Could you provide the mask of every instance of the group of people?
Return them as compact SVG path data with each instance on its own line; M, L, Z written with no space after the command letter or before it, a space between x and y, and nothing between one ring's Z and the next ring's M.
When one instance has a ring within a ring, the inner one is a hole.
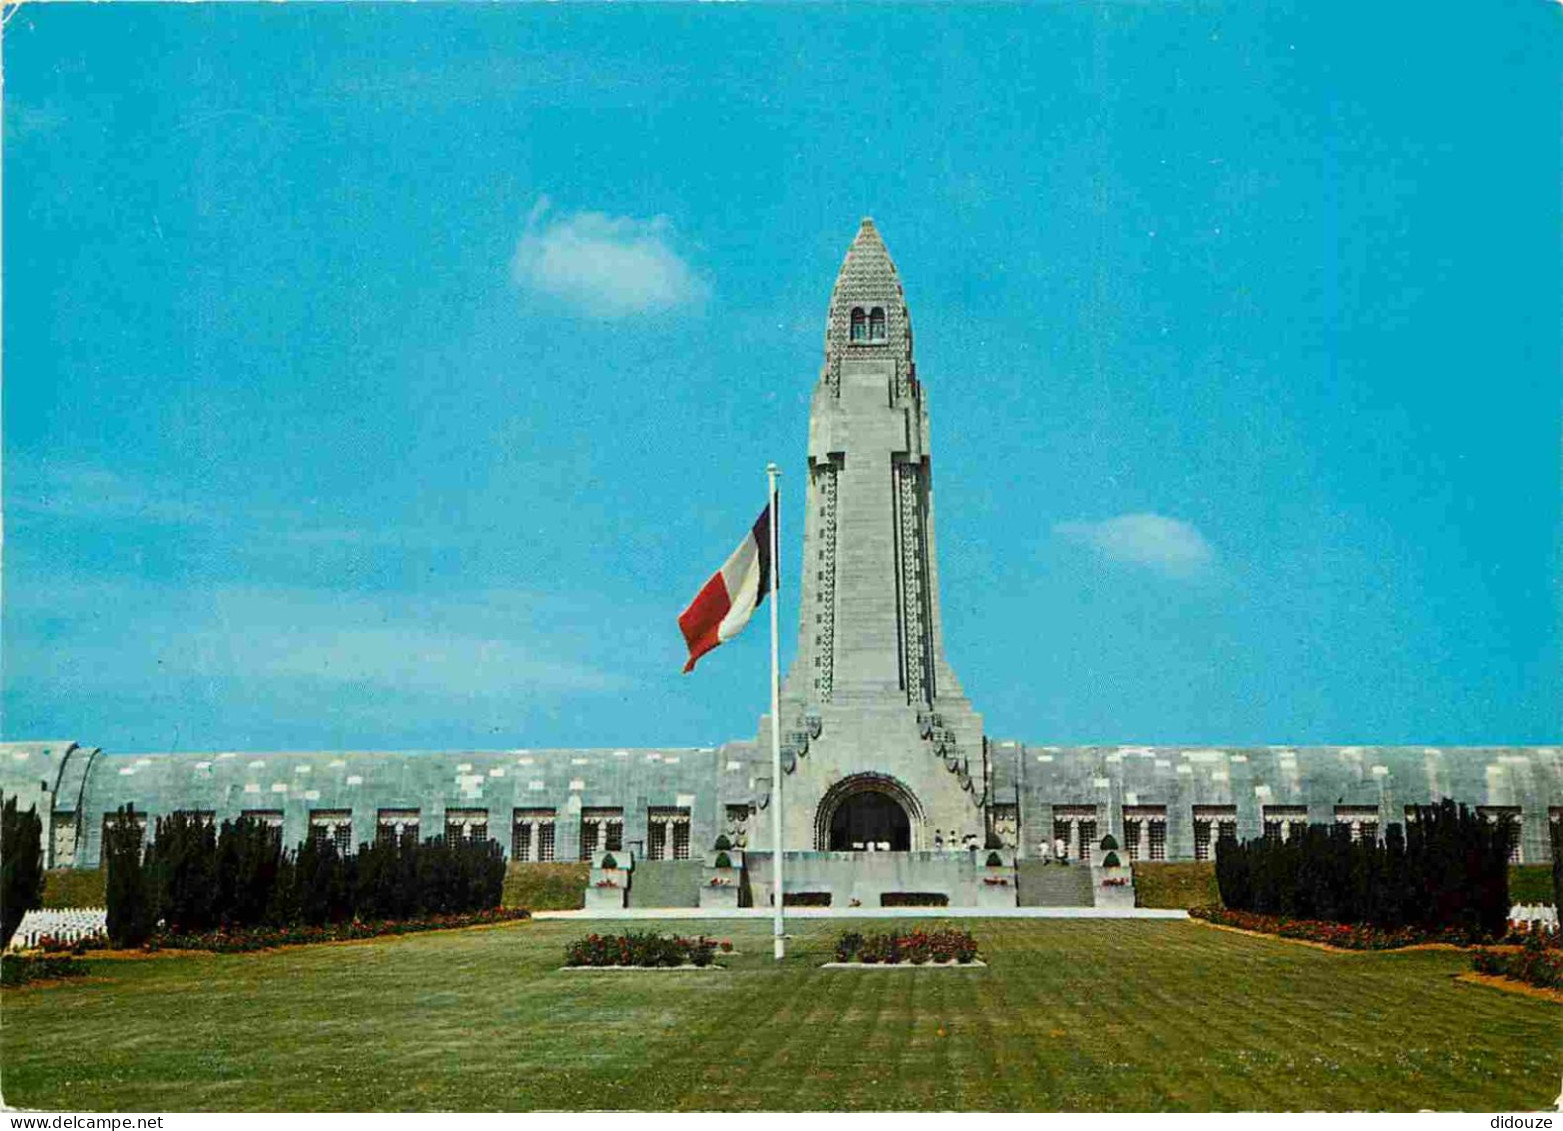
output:
M1039 854L1043 864L1056 862L1061 865L1069 864L1068 851L1068 843L1064 837L1056 837L1050 846L1046 840L1042 841L1039 847Z
M934 850L966 851L976 849L979 845L977 835L968 833L959 838L953 829L947 839L943 830L936 829L933 841ZM1039 857L1044 864L1056 862L1061 865L1067 865L1069 860L1067 839L1058 837L1050 844L1044 839L1038 847Z

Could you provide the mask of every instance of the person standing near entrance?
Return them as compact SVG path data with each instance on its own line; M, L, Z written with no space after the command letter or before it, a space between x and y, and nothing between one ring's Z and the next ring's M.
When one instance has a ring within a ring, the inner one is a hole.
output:
M1063 837L1056 837L1054 843L1054 852L1057 859L1060 864L1068 864L1067 851L1067 843Z

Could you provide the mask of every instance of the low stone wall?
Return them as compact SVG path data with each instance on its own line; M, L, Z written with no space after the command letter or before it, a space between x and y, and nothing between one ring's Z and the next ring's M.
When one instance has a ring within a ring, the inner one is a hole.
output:
M947 852L786 852L783 871L785 894L830 892L832 908L880 908L882 895L891 892L945 894L951 907L1015 907L1015 879L1013 853L1000 849L1001 866L987 867L988 850ZM769 907L772 903L772 859L770 853L749 851L745 860L755 907Z

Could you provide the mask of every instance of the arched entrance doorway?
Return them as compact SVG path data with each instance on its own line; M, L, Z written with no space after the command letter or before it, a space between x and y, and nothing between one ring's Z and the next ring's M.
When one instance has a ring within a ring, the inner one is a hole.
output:
M823 851L859 851L870 850L909 851L916 847L917 831L921 821L921 810L914 796L892 777L875 774L862 774L837 782L821 801L816 817L816 847Z

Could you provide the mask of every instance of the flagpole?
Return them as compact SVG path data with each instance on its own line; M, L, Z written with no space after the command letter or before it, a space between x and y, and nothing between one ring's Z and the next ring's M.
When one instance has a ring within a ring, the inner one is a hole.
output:
M776 464L770 462L767 466L770 555L771 703L772 785L770 803L772 819L773 871L773 914L774 958L780 962L785 954L781 796L782 774L780 750L778 622L778 533L777 478L780 473Z

